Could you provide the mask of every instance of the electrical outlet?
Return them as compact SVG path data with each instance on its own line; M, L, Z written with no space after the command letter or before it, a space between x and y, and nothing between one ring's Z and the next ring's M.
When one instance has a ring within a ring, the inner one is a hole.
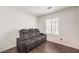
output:
M64 40L62 38L59 40Z

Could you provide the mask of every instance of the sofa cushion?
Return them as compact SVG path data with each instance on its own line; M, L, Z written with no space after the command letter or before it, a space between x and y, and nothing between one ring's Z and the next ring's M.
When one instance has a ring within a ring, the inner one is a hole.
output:
M18 32L23 33L27 32L27 29L22 29Z
M38 41L33 38L26 40L26 46L27 46L36 42L36 41Z
M28 32L23 34L24 39L26 39L30 38L28 34Z
M33 29L30 29L28 30L30 38L32 37L32 35Z
M45 35L42 35L38 36L38 38L45 39L47 37Z
M29 29L29 34L31 39L32 38L36 36L36 33L34 29Z
M22 29L18 32L20 33L20 36L23 40L25 38L25 34L29 31L26 29Z
M19 31L20 35L21 38L26 39L30 38L30 37L29 33L27 29L23 29Z
M41 40L41 38L37 36L33 38L35 39L33 40L38 40L36 41Z
M41 35L40 34L39 30L38 29L34 29L36 37L37 36Z

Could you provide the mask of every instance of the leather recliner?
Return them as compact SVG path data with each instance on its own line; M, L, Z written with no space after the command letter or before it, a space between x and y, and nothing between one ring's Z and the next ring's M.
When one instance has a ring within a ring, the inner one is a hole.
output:
M40 33L38 29L27 29L29 30L25 29L21 29L19 32L20 36L20 38L17 38L17 52L22 52L20 53L24 52L28 52L34 48L38 46L42 43L46 41L46 35L42 33Z

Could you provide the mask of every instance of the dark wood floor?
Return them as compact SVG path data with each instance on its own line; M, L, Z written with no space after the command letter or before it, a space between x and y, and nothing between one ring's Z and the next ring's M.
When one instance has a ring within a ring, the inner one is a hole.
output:
M55 43L47 41L48 42L45 42L39 46L28 52L31 53L79 53L79 50L69 47ZM3 52L4 53L17 53L16 48L17 47L10 49Z

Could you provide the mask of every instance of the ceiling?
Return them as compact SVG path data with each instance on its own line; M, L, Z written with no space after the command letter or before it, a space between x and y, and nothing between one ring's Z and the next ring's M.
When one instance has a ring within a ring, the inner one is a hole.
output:
M48 9L49 6L17 6L16 8L22 11L30 13L36 16L41 16L46 14L55 12L61 10L68 8L70 8L70 6L50 6L53 8Z

